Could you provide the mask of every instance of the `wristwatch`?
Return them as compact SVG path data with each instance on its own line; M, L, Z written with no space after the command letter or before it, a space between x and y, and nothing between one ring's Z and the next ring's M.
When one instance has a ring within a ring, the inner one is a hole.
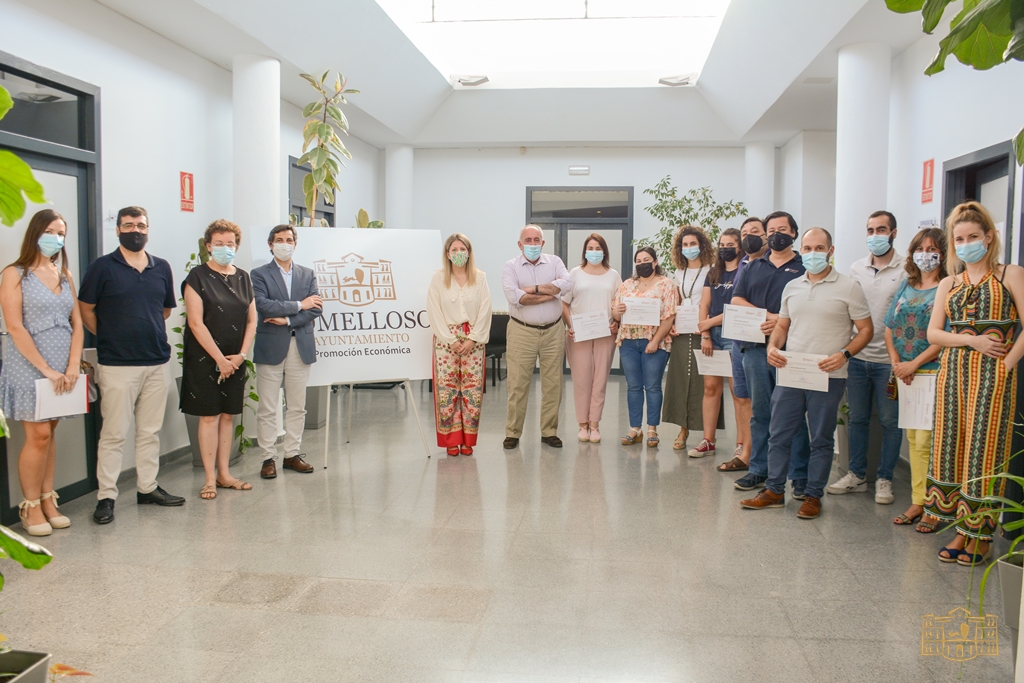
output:
M846 360L850 360L852 356L850 352L846 349L844 349L846 348L842 349L842 353L844 356Z

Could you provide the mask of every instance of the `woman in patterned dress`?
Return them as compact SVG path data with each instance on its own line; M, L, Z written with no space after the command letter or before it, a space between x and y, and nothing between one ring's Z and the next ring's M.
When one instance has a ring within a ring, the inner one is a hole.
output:
M445 240L443 267L435 272L428 289L427 306L428 319L434 335L433 350L433 378L437 440L439 447L445 447L448 456L472 455L478 432L484 379L485 351L491 324L491 299L484 272L476 269L471 243L464 235L455 232Z
M985 496L1003 494L1005 479L991 479L991 475L1006 471L1016 408L1016 366L1024 353L1024 337L1018 333L1018 309L1024 301L1024 268L998 263L1001 250L999 235L987 210L978 202L968 202L955 207L945 224L951 249L948 258L953 275L942 280L936 294L936 302L928 330L928 342L945 347L941 353L936 395L933 453L925 500L925 511L932 516L955 523L957 535L950 545L939 550L939 560L970 566L985 561L997 523L997 515L976 516L993 508L984 502Z
M19 483L25 499L19 506L24 529L31 536L48 536L56 528L69 528L70 520L58 512L53 484L56 452L54 435L59 419L36 421L36 380L51 380L56 394L70 392L78 382L84 335L82 320L70 274L64 244L67 228L65 221L56 211L46 209L36 213L29 222L18 259L4 269L0 281L0 305L9 336L4 342L3 365L0 375L0 408L8 419L22 421L26 440L18 459Z
M257 315L251 281L247 272L232 265L242 234L238 225L222 218L209 224L203 239L212 258L206 263L192 269L182 285L187 317L183 340L183 373L179 408L184 413L199 417L198 437L206 479L200 493L202 500L213 500L217 495L217 488L252 490L250 484L232 476L229 467L233 438L233 420L244 408L246 381L246 357L255 337Z

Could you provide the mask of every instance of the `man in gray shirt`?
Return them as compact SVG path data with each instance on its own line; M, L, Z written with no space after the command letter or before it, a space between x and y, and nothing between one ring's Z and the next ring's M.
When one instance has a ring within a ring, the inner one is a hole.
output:
M871 340L873 332L871 313L860 284L848 277L840 274L830 265L833 249L831 235L823 228L813 228L804 234L800 248L805 274L789 282L783 291L778 322L768 342L767 361L775 369L787 367L786 352L825 355L817 365L821 371L829 373L827 392L777 385L772 395L768 450L768 477L765 488L755 498L741 501L741 506L750 510L785 506L784 494L792 442L805 414L811 439L806 497L797 514L805 520L818 517L833 458L835 428L839 404L846 385L847 361ZM851 339L851 331L855 326L858 333Z

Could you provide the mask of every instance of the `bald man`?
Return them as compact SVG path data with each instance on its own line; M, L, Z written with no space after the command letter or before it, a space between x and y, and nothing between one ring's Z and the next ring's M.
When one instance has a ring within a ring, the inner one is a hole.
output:
M527 224L521 231L518 244L521 254L504 265L502 277L503 289L509 304L510 319L507 328L508 404L504 449L517 448L522 433L534 368L539 357L542 399L540 412L541 442L559 449L563 444L557 435L558 415L561 399L565 331L561 319L562 309L561 298L570 288L569 273L559 257L542 253L544 242L541 227Z

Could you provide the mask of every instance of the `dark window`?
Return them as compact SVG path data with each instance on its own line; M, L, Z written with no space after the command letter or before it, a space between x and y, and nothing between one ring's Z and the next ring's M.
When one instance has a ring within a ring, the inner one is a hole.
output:
M0 85L9 91L15 105L0 122L0 130L32 138L76 148L83 148L80 130L80 99L74 94L10 72L0 71Z

